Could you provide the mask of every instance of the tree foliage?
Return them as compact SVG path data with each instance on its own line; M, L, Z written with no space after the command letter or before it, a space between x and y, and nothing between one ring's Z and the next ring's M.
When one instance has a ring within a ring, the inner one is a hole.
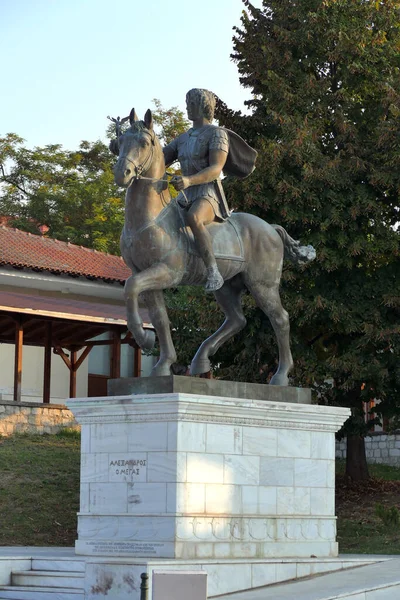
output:
M285 226L291 235L316 247L317 260L302 271L285 265L282 287L283 300L291 315L292 335L296 367L293 376L293 383L313 386L326 402L352 407L354 418L348 424L349 431L364 435L368 428L363 415L363 402L379 397L381 409L394 414L400 407L398 396L400 381L399 355L400 311L399 254L400 126L400 3L394 0L385 2L332 0L265 0L259 10L246 1L241 26L235 30L233 59L237 62L241 84L250 90L251 97L247 103L253 112L249 117L233 111L220 101L218 107L219 123L238 132L259 150L257 171L243 183L230 182L227 186L231 205ZM256 379L273 365L276 352L269 329L264 326L265 317L250 306L250 320L255 326L250 338L242 332L236 366L246 379Z
M46 235L57 239L119 255L119 239L124 219L124 192L115 185L112 169L115 161L106 144L100 141L93 142L83 141L75 152L66 150L58 143L32 149L26 147L22 138L15 134L11 133L0 138L0 215L8 218L8 224L38 235L38 225L46 225L49 229ZM159 100L155 100L154 118L159 134L166 143L187 128L188 123L178 108L165 109ZM115 137L115 127L111 123L107 129L107 137Z
M174 139L184 132L190 127L190 123L186 118L183 112L176 106L166 109L162 105L161 101L157 99L153 99L153 104L155 105L155 109L153 112L153 119L156 126L157 133L159 136L163 144L169 144Z
M107 147L99 141L93 143L82 141L77 151L65 151L59 143L31 149L25 147L22 139L14 134L9 134L0 139L0 164L2 185L0 195L0 214L9 217L9 223L23 230L39 233L38 226L43 224L49 227L48 236L110 253L119 253L119 237L123 222L124 207L123 196L114 183L112 169L112 161Z

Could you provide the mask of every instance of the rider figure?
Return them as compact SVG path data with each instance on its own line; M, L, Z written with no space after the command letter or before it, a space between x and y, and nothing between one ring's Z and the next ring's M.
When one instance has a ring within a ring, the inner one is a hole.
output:
M177 198L178 203L187 211L186 220L192 231L195 239L196 247L207 269L207 281L205 287L207 291L215 291L222 287L224 281L218 269L212 246L212 240L206 226L216 220L221 222L230 216L219 178L225 165L229 151L229 138L226 130L211 124L213 120L216 101L214 94L208 90L200 89L192 89L187 93L186 100L188 118L193 122L193 127L183 134L179 136L163 149L165 160L167 166L178 160L181 166L182 176L175 176L172 180L175 189L180 192Z

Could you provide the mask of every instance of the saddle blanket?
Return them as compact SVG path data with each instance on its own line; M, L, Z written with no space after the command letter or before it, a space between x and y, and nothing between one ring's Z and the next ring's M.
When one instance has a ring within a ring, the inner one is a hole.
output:
M232 260L241 262L245 261L242 241L236 226L230 217L225 222L214 222L207 226L212 239L214 255L218 259ZM185 229L185 235L187 239L188 253L196 256L200 256L195 245L193 233L188 225Z

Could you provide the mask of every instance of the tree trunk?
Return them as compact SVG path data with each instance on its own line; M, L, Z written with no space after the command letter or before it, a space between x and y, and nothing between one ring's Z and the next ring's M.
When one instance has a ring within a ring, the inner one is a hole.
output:
M369 475L368 466L366 458L365 445L365 438L359 435L348 435L347 438L346 465L346 476L350 477L354 481L359 481L369 479Z

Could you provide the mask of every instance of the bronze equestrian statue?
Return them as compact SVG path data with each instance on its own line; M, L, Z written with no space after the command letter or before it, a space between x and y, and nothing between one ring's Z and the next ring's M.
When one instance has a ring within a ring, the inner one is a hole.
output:
M257 154L234 132L211 125L215 103L214 95L210 91L194 89L187 94L188 117L193 121L193 127L163 149L154 131L151 110L147 111L143 121L139 121L133 108L130 114L128 130L110 143L110 149L119 157L114 168L116 185L126 188L125 222L121 237L121 254L132 273L125 285L128 327L139 346L150 350L154 344L154 332L144 329L139 312L139 294L143 298L159 340L160 357L152 372L153 376L169 375L171 366L177 359L170 331L170 326L162 290L183 285L204 285L207 291L212 291L225 316L225 320L219 329L201 344L191 364L190 373L195 376L210 371L209 357L214 355L222 344L245 327L246 322L241 305L241 294L247 289L270 320L277 338L279 353L279 365L269 384L288 386L288 374L293 365L289 337L289 318L280 301L279 288L284 256L299 264L304 264L316 258L312 246L302 246L290 237L281 226L271 225L251 214L229 212L219 178L222 171L241 177L251 174ZM169 195L165 168L177 159L181 162L182 176L174 177L172 183L180 193L175 201Z

